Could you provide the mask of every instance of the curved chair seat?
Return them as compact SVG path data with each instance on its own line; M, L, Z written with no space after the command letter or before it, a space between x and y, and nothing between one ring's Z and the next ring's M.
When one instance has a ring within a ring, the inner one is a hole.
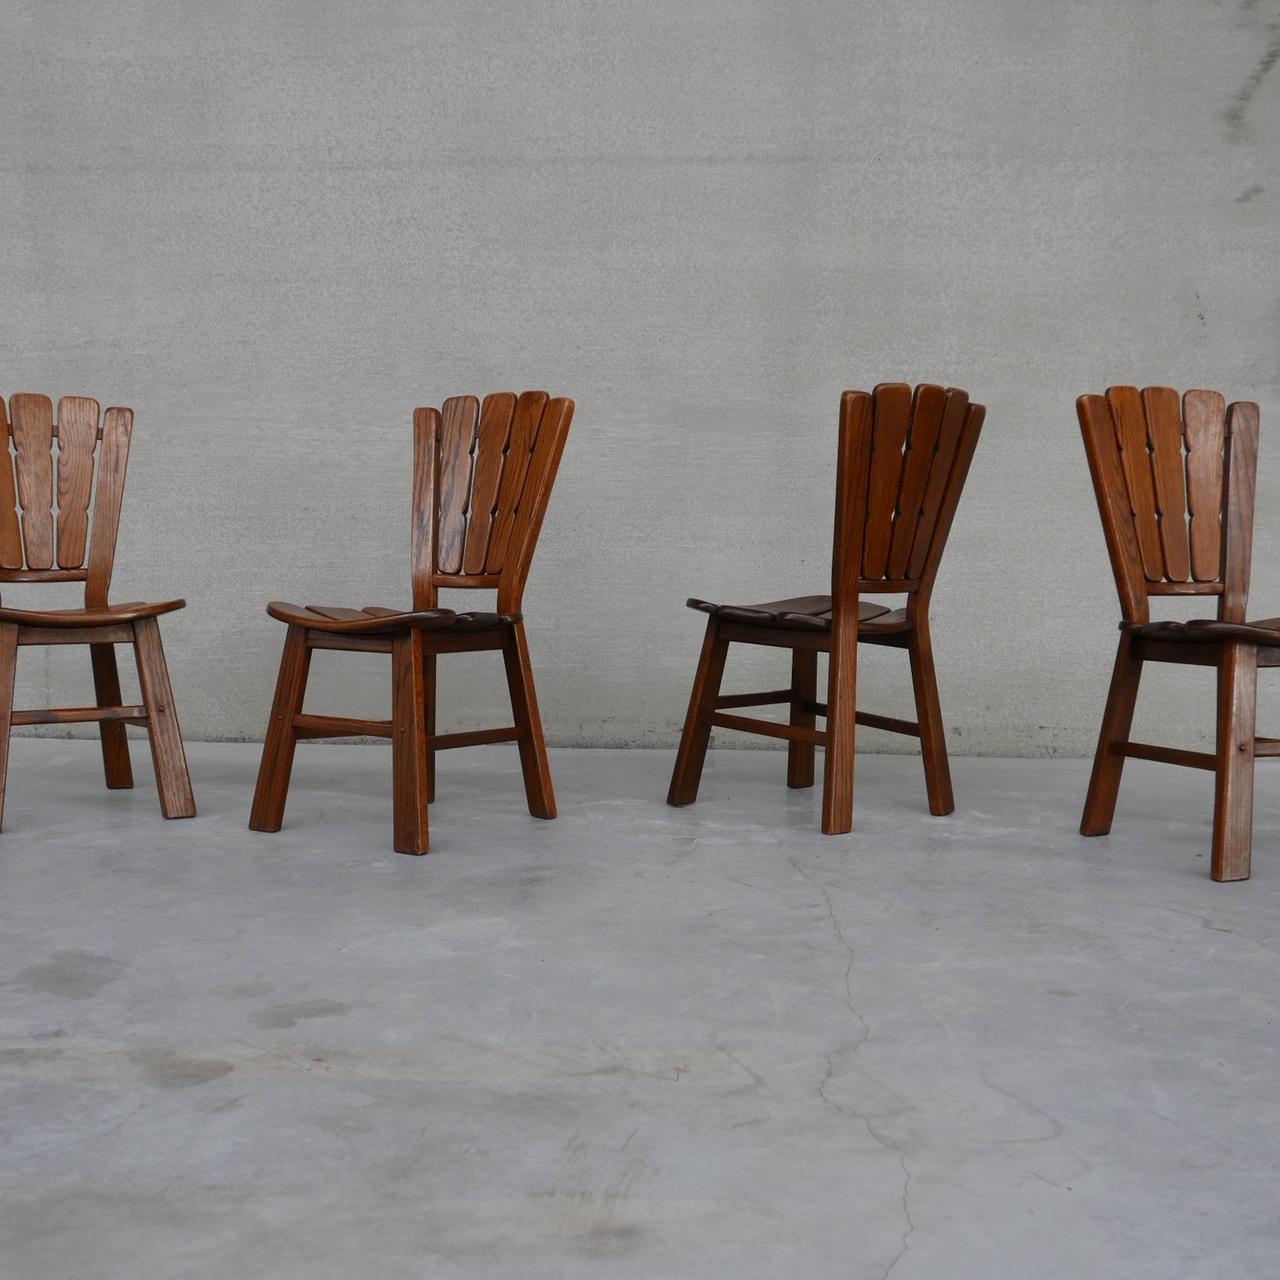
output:
M728 622L789 630L830 631L832 600L831 595L812 595L747 605L717 604L693 598L687 600L687 607L704 612ZM909 629L904 609L890 611L887 607L866 601L859 601L859 631L882 633Z
M266 606L270 616L288 624L338 634L380 635L410 630L474 632L509 626L522 621L519 613L468 612L459 613L449 609L401 610L378 606L356 609L345 607L309 605L303 606L274 601Z
M76 628L127 624L171 612L185 607L185 599L178 599L156 603L136 602L105 606L54 610L36 610L0 607L0 622L37 627L57 627Z
M1177 643L1222 643L1232 641L1249 643L1265 647L1280 647L1280 618L1271 618L1254 622L1234 623L1217 620L1163 621L1143 624L1123 623L1121 628L1143 639Z

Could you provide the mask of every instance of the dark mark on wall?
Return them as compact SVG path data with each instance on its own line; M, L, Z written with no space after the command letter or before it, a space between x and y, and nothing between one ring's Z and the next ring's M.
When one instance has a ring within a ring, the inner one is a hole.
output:
M1236 197L1235 202L1239 204L1243 204L1264 193L1265 189L1261 186L1256 184L1243 191L1240 195Z
M1226 113L1226 118L1233 135L1238 136L1243 128L1244 118L1252 101L1268 75L1280 59L1280 31L1274 31L1258 65L1247 79L1237 95L1235 102Z

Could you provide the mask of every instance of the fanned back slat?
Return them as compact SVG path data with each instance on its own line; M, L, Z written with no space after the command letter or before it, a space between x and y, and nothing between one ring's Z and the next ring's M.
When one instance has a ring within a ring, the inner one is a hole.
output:
M84 564L88 544L89 516L100 411L99 402L86 397L63 397L58 404L57 494L58 498L57 533L57 563L61 568L78 568Z
M535 390L522 393L517 402L509 438L507 454L496 501L497 511L490 534L484 571L489 574L501 573L504 568L532 455L538 438L541 421L549 399L547 391Z
M122 407L109 407L103 416L102 437L98 459L86 595L86 604L91 607L106 604L113 567L119 521L122 505L133 419L132 409Z
M924 572L933 542L938 519L968 416L970 398L965 390L950 387L946 393L946 400L938 430L935 455L922 501L921 517L918 522L906 571L907 579L919 579Z
M470 510L462 568L464 574L484 574L497 510L500 482L506 461L512 423L517 401L515 393L503 392L486 395L481 408L474 464Z
M874 392L875 418L868 490L862 572L864 577L871 580L884 578L889 554L892 531L903 471L903 450L909 428L912 396L912 388L903 382L877 385Z
M23 553L20 529L17 512L17 501L12 458L9 451L9 426L4 401L0 398L0 569L19 569L23 567Z
M461 573L466 539L468 510L470 502L473 460L479 411L479 399L470 395L453 397L444 402L442 413L438 492L439 511L436 556L436 569L438 573L455 574Z
M52 440L53 436L53 406L49 398L44 395L19 393L11 396L12 433L15 447L18 496L22 511L22 525L26 567L30 569L48 569L53 567L54 553Z
M1189 390L1183 398L1183 415L1187 454L1187 500L1190 516L1189 531L1191 575L1198 582L1218 581L1222 571L1221 521L1224 498L1225 399L1220 393L1206 390Z
M1115 424L1128 495L1145 576L1150 582L1164 579L1165 569L1156 509L1156 502L1145 415L1141 395L1136 387L1116 386L1108 389L1106 394Z
M418 407L414 413L414 455L411 548L413 605L415 609L435 608L438 594L433 581L435 551L434 544L435 525L438 511L436 490L441 414L435 407Z
M921 384L915 390L900 491L886 570L888 578L900 579L906 576L913 546L923 512L923 504L928 481L935 461L939 434L946 401L946 391L940 386Z
M1159 529L1166 577L1171 581L1186 582L1190 576L1189 546L1187 520L1186 468L1181 413L1177 392L1167 387L1147 387L1141 393L1146 419L1154 480Z

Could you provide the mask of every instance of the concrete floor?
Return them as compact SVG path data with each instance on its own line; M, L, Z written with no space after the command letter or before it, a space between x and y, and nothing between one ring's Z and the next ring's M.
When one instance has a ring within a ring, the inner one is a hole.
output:
M663 806L669 752L553 752L562 819L544 824L524 814L513 749L489 748L444 756L429 859L390 853L389 754L382 746L302 747L286 829L273 837L245 830L256 747L192 745L200 819L163 823L148 779L132 794L100 791L94 743L17 741L0 866L0 1142L0 1274L7 1279L530 1277L937 1278L1238 1277L1280 1274L1279 1061L1280 813L1263 775L1253 882L1221 887L1208 880L1209 777L1132 762L1115 836L1086 842L1074 833L1087 769L1082 762L956 760L957 814L929 818L916 759L861 757L856 835L826 839L816 832L816 795L786 792L779 753L713 752L700 805L680 812Z

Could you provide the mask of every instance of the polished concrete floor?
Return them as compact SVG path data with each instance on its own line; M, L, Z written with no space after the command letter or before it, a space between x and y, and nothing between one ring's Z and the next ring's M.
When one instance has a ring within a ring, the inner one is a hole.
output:
M915 758L860 757L857 832L842 839L817 834L815 793L788 793L776 752L713 752L698 806L666 808L667 752L553 752L562 818L540 823L524 813L513 749L494 747L443 756L430 858L390 853L389 753L380 745L301 748L286 829L274 837L245 830L256 747L192 746L200 819L163 823L148 776L132 794L100 791L94 743L16 741L0 860L0 1273L6 1280L583 1277L894 1280L1266 1277L1280 1274L1280 808L1262 775L1253 882L1221 886L1208 880L1209 777L1133 762L1114 837L1086 842L1074 833L1086 772L1083 762L956 760L957 813L930 818Z

